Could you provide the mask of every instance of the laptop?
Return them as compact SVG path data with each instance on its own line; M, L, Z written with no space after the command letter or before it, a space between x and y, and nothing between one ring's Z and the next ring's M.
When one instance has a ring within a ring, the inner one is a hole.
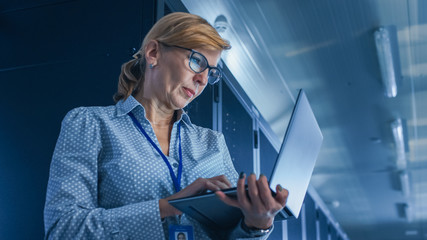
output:
M287 129L277 158L271 175L269 179L269 186L274 197L277 183L289 191L289 195L285 207L275 216L275 221L285 220L292 218L298 218L307 190L315 164L319 152L323 141L323 136L304 91L302 88L298 95ZM225 229L233 227L239 222L243 215L239 209L225 204L216 196L214 192L210 192L202 194L168 201L171 205L203 224L215 229ZM221 190L230 197L237 198L237 188Z

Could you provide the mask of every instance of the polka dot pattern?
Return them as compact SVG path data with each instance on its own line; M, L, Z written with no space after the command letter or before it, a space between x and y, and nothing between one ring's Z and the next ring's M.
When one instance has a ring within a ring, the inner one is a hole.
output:
M145 111L141 104L131 96L125 101L118 102L115 106L99 107L82 107L71 110L64 118L52 160L44 213L46 238L51 239L168 239L168 225L178 223L178 217L160 218L158 200L174 194L174 187L167 167L158 153L135 126L127 113L132 112L155 143L160 146L149 121L145 118ZM171 136L169 161L176 173L178 160L178 140L177 123L181 121L181 131L183 160L182 189L200 177L208 178L224 174L232 183L236 183L238 177L231 160L223 135L211 130L193 125L184 111L180 119L174 124ZM228 239L247 238L251 237L240 228L240 224L230 233L216 233L202 226L198 222L184 214L180 220L181 224L194 226L195 239L218 239L226 235ZM269 236L264 237L251 239L264 239Z

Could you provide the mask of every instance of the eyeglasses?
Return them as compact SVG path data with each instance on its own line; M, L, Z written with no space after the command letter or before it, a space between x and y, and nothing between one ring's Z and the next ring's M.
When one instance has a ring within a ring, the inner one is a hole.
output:
M208 83L212 85L216 83L221 79L222 75L222 73L220 69L216 67L210 66L208 65L208 61L204 55L199 52L195 51L195 50L174 45L174 46L171 47L175 47L191 51L191 53L189 57L189 65L190 69L196 73L201 73L207 69L209 69L208 74Z

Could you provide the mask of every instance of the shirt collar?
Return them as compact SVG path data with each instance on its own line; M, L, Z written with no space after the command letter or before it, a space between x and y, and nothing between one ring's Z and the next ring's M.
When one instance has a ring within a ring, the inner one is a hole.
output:
M178 114L179 119L183 122L188 126L194 129L194 128L193 124L192 124L189 116L185 110L181 109L180 109L178 113ZM179 117L179 115L180 115L182 116Z
M136 100L131 94L126 100L121 100L117 102L116 107L116 111L117 117L120 117L126 115L134 109L138 107L142 108L144 118L146 119L145 109L141 104L141 103ZM178 121L182 120L186 125L192 128L194 128L193 124L191 122L190 118L186 112L182 109L178 109Z

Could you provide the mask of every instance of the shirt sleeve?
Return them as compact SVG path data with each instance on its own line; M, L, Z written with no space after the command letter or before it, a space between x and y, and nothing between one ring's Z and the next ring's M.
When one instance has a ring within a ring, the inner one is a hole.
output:
M62 122L61 131L54 152L51 165L44 212L45 234L45 239L165 239L159 211L158 200L152 200L123 206L118 208L106 209L98 206L98 157L102 151L101 134L101 128L94 113L87 108L78 108L69 112Z
M237 186L238 176L238 174L235 169L227 146L226 143L224 136L221 132L220 134L220 138L219 142L221 151L222 151L222 155L223 163L225 171L225 175L229 180L231 184L235 187Z
M223 134L221 134L220 138L220 142L221 148L223 151L223 161L226 172L225 174L230 181L233 185L233 187L236 187L238 179L238 174L235 169L227 146ZM227 238L231 240L238 239L243 239L260 240L267 239L269 235L270 235L274 228L274 225L270 232L266 233L261 236L254 237L253 235L245 231L241 226L241 222L239 222L235 228L230 232L224 233L229 236Z

